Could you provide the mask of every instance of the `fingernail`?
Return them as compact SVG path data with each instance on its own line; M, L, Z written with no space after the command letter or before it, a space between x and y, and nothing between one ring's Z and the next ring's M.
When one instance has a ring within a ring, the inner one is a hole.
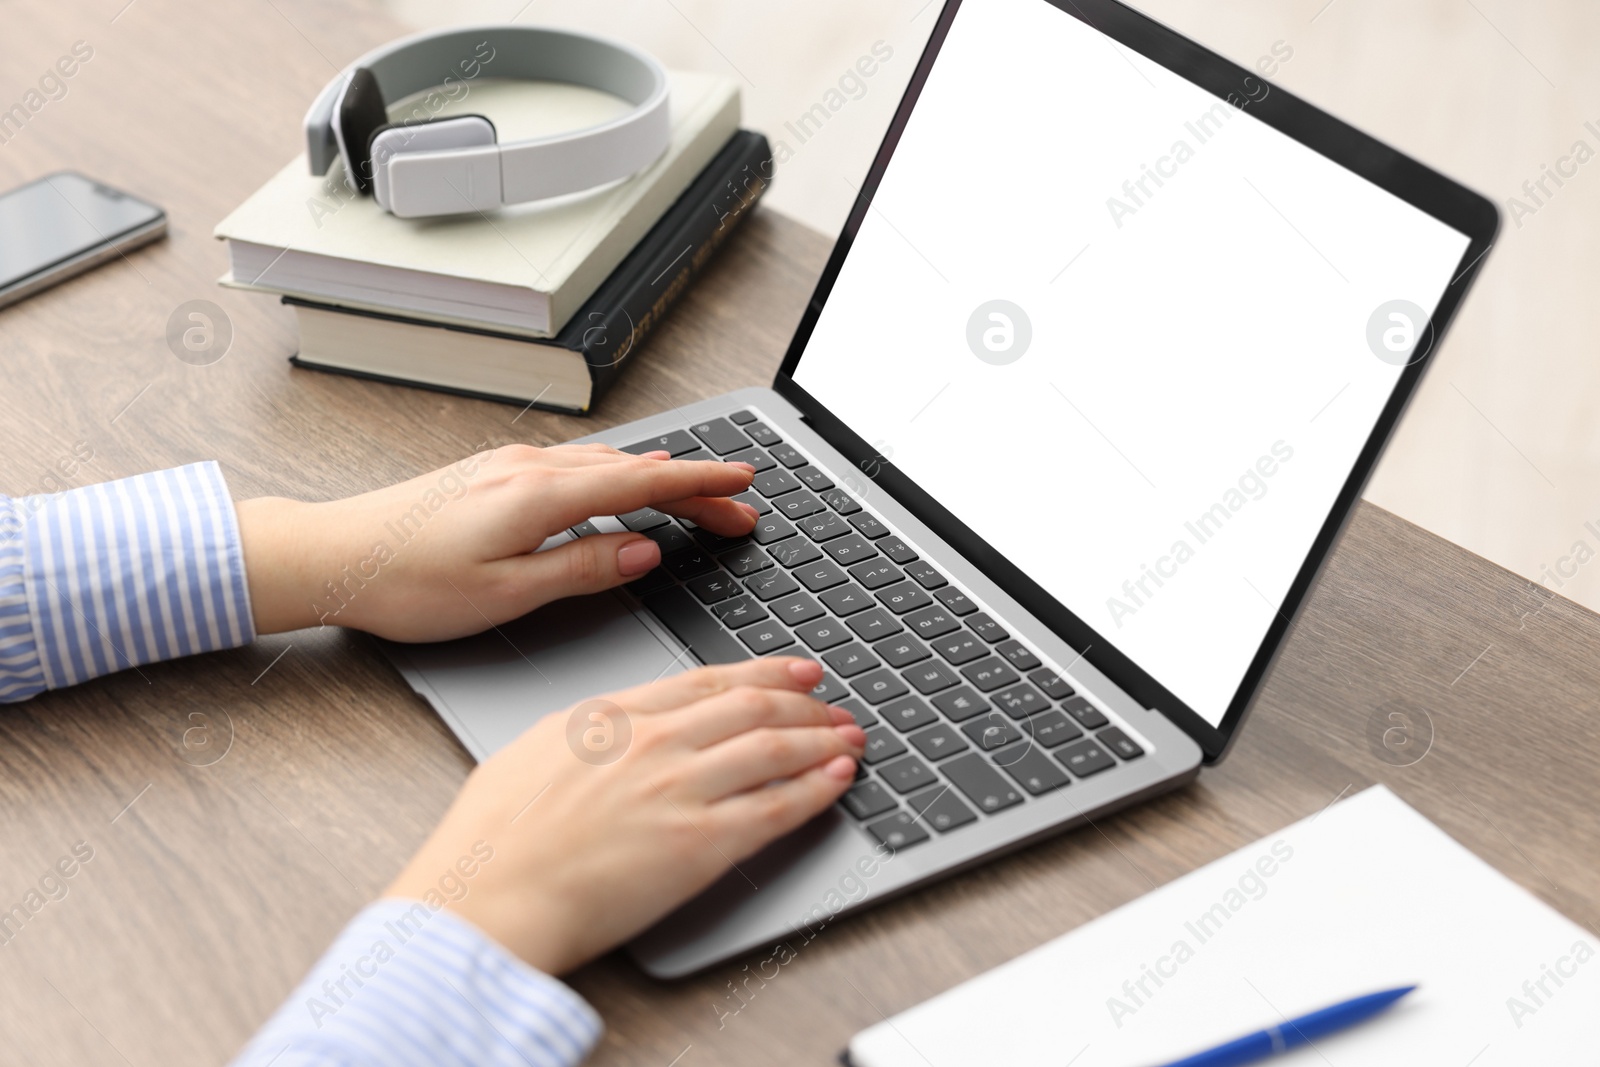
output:
M831 718L835 725L854 723L854 716L847 710L837 706L829 705L828 710Z
M624 544L617 552L618 571L625 577L633 577L644 574L658 565L661 559L659 546L652 540L645 538Z
M726 465L744 470L752 474L755 473L755 468L751 464L741 461L729 461Z
M856 763L852 757L840 755L827 762L823 769L824 774L839 781L849 782L855 777Z
M790 663L791 676L797 681L809 687L814 685L821 679L822 671L821 665L812 660L804 659L798 659Z
M753 522L759 519L759 512L752 506L741 501L734 501L735 504L746 513L747 513Z
M848 724L842 724L835 727L836 732L855 748L864 748L866 741L866 735L864 730L853 722Z

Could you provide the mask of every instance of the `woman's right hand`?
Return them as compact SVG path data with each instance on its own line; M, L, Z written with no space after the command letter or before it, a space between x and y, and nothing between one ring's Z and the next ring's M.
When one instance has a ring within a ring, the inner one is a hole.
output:
M734 865L829 807L850 785L866 738L849 713L808 696L823 674L821 666L808 659L769 657L726 666L703 668L593 700L543 719L473 772L444 819L385 895L421 899L439 887L442 873L474 868L461 897L445 904L546 974L561 974L633 937L717 880ZM612 751L585 748L583 734L592 730L609 735Z

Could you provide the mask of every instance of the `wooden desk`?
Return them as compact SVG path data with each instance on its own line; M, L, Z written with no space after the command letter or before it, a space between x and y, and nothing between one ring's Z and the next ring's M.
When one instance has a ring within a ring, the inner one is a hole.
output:
M771 375L830 242L772 214L756 216L590 421L290 370L291 321L276 304L214 286L225 260L210 227L298 149L298 117L337 64L398 31L374 12L288 0L220 6L157 0L9 6L0 52L6 106L80 38L95 55L0 151L0 185L70 165L159 201L173 214L170 240L0 314L0 490L29 491L81 440L95 456L72 485L215 456L238 494L341 495L436 467L486 441L550 443ZM611 1024L599 1064L826 1064L852 1032L1373 782L1383 782L1507 874L1581 923L1600 915L1600 746L1595 737L1600 619L1378 509L1363 506L1280 661L1234 756L1186 790L830 928L733 1015L728 983L746 977L737 962L683 983L657 985L614 956L572 978ZM197 1065L224 1062L271 1011L349 917L388 882L460 786L469 758L360 635L304 632L198 660L152 666L0 710L0 910L12 907L80 840L94 856L0 953L0 1059L40 1065ZM172 356L162 336L172 308L195 297L222 305L236 330L231 352L214 366L191 367ZM1432 746L1414 766L1391 766L1370 743L1372 717L1397 709L1432 720ZM204 767L183 736L198 727L226 754ZM1396 907L1425 907L1396 886Z

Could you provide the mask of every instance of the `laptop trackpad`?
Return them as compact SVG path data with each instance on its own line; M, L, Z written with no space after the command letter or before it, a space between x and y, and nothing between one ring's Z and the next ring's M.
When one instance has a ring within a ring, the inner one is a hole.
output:
M522 618L469 638L436 644L379 643L413 688L425 697L479 761L507 744L543 716L599 694L649 682L697 666L695 659L657 637L617 596L607 593L554 602Z

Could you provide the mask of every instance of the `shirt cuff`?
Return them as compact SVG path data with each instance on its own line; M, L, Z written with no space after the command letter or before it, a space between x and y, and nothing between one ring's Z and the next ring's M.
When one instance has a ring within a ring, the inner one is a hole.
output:
M308 1067L330 1065L416 1065L420 1067L573 1067L587 1057L602 1033L602 1022L593 1009L565 984L525 964L475 926L451 912L414 900L386 898L375 902L357 915L281 1008L234 1061L234 1067Z
M0 702L25 699L43 690L73 685L107 673L170 658L243 645L255 638L236 512L217 463L205 462L49 495L0 500Z

